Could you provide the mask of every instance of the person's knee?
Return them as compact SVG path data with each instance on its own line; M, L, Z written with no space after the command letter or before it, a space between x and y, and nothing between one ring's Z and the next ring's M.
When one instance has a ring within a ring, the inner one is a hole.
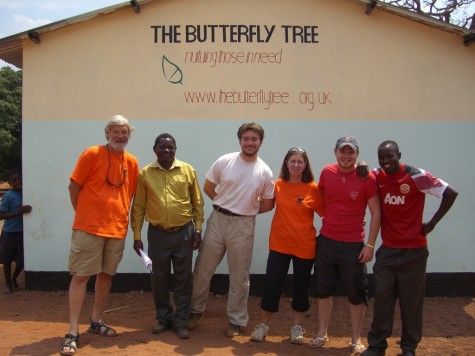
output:
M293 299L291 304L291 308L296 312L305 312L309 310L310 308L310 304L308 300L294 301L294 299Z
M70 288L71 290L71 287L80 286L78 287L83 287L85 288L90 277L88 276L79 276L73 275L71 281Z
M324 283L320 280L321 281L317 281L317 284L315 288L315 294L317 298L321 299L325 299L331 297L335 294L337 286L333 283Z
M362 292L364 293L351 293L348 295L348 299L351 304L357 306L363 304L367 305L367 297L366 293Z
M107 282L107 281L111 281L112 277L113 276L109 274L104 272L101 272L97 274L96 279Z

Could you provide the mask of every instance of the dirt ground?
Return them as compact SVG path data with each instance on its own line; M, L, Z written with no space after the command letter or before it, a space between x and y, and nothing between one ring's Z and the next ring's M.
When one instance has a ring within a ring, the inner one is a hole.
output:
M81 336L78 355L94 355L111 354L119 356L134 355L286 355L298 353L302 355L350 355L348 348L350 329L347 301L343 298L336 298L329 330L330 341L321 349L313 349L305 345L292 345L289 341L289 331L291 324L290 300L286 298L281 299L281 310L273 316L270 326L270 333L265 342L259 343L250 341L250 334L260 319L259 297L249 297L250 322L243 335L232 339L222 335L227 325L226 314L226 296L210 296L206 313L188 340L179 340L172 330L160 335L151 334L151 330L155 324L155 313L150 292L131 292L123 294L112 294L104 319L119 332L118 337L109 338L87 333L88 317L91 313L93 294L88 294L83 310L80 328ZM9 295L0 294L0 355L57 355L59 347L68 328L68 314L67 291L46 292L21 290ZM475 355L475 299L468 297L458 298L427 298L425 305L424 337L418 349L418 355ZM317 327L317 304L313 301L304 323L306 342L314 337ZM397 355L400 351L397 343L400 335L400 321L396 319L393 336L389 341L388 356ZM365 317L362 336L365 343L372 316L372 300ZM0 286L3 291L3 271L1 271ZM22 273L19 283L23 286Z

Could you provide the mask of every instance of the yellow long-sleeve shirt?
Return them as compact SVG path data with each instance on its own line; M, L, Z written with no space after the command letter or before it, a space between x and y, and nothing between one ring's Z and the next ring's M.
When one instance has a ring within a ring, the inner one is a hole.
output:
M145 220L152 224L166 229L185 225L193 220L196 229L201 229L204 219L204 215L203 208L204 202L194 167L184 162L175 159L174 163L169 170L165 170L156 162L149 164L141 170L133 203L131 213L131 227L134 234L134 240L140 240L143 223Z

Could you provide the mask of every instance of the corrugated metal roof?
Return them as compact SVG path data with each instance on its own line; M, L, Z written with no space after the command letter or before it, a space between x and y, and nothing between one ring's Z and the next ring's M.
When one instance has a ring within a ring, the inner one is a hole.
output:
M28 34L34 32L38 34L41 39L41 34L53 31L79 23L88 21L92 19L127 9L132 11L131 1L129 1L87 13L62 20L39 27L0 39L0 59L1 59L19 68L23 68L23 41L29 38ZM475 36L475 32L468 29L439 21L433 18L415 13L402 8L378 1L375 9L386 11L441 30L452 33L464 38ZM358 3L365 5L369 4L372 0L352 0ZM140 5L157 0L142 0L136 2Z

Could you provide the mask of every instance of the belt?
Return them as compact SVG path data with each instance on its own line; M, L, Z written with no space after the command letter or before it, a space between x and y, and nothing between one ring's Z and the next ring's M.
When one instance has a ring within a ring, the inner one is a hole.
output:
M151 225L155 228L160 230L164 232L170 233L177 232L179 231L190 223L188 223L186 224L181 226L166 228L156 225Z
M217 211L225 215L233 217L245 217L245 215L242 215L234 213L226 209L225 209L213 204L213 208Z

